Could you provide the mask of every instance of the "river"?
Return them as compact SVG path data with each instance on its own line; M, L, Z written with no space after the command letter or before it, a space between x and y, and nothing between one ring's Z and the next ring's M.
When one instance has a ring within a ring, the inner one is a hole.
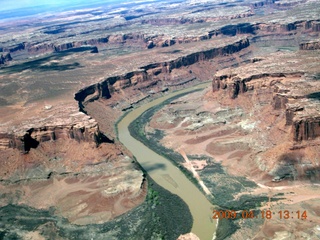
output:
M159 104L167 99L182 93L186 93L196 89L203 89L209 85L209 83L203 83L196 86L171 93L143 105L129 112L118 124L118 136L120 141L136 158L140 164L148 173L152 179L162 187L179 196L188 206L193 217L193 225L191 231L197 235L202 240L211 240L215 234L217 221L212 219L212 210L213 206L199 189L175 166L167 159L161 156L138 141L131 136L128 129L129 124L138 117L145 111L150 108ZM160 168L155 166L163 166Z

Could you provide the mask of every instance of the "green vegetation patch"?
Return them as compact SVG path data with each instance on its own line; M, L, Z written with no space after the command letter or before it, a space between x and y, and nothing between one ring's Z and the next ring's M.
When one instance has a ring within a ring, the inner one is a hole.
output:
M155 107L150 108L140 115L138 118L131 122L128 128L131 135L136 139L144 144L149 148L171 161L175 164L185 162L181 154L177 153L171 149L169 149L160 144L159 142L165 134L161 130L157 130L153 133L146 133L145 130L146 125L149 123L153 115L159 110L172 101L185 95L200 90L195 90L190 92L177 95L164 101L158 105L154 106Z
M73 239L82 240L93 239L97 240L130 239L135 240L164 239L173 240L177 239L179 235L187 233L191 231L193 220L187 205L177 196L164 189L155 183L152 179L148 178L149 185L146 200L143 204L109 222L102 224L91 224L83 226L75 225L68 222L68 220L54 215L55 208L47 210L39 210L26 206L8 205L4 207L0 208L0 239L8 240L15 239L23 239L27 233L36 231L46 239Z
M238 224L234 221L229 219L220 219L218 223L218 225L216 233L216 240L221 240L225 239L229 236L230 236L234 233L240 228Z
M258 186L253 182L248 180L244 177L238 177L229 175L221 165L220 163L213 162L213 160L209 158L208 164L205 169L199 172L199 174L205 185L209 188L210 192L214 195L214 199L212 199L213 203L221 207L230 209L230 204L237 205L233 202L235 201L234 196L239 193L249 191ZM237 210L240 206L236 208L232 210Z
M181 170L188 178L192 182L202 191L203 191L198 182L193 176L192 173L182 166L184 159L180 154L176 152L171 149L164 147L160 142L164 135L164 132L160 130L155 130L154 132L150 132L146 133L145 128L150 121L153 115L162 108L174 100L179 98L187 94L202 90L201 88L197 90L193 90L189 92L179 94L173 97L168 99L157 105L147 110L138 117L138 118L131 122L128 128L131 135L133 137L151 149L155 152L169 160Z
M258 186L253 182L244 177L240 177L229 175L220 163L215 163L213 158L203 155L190 155L187 157L191 160L207 160L208 165L203 170L199 172L200 177L213 195L209 200L221 209L228 210L242 211L243 210L258 212L257 209L269 200L268 196L255 196L250 194L250 191ZM130 134L136 139L140 141L149 148L171 161L202 191L202 190L197 181L190 172L181 165L184 161L183 157L178 153L161 145L160 141L164 136L165 132L157 129L151 132L146 132L145 129L154 114L164 106L170 103L171 101L191 92L187 93L184 93L169 99L154 107L147 110L129 125ZM255 230L262 222L258 219L246 219L242 222L240 217L235 219L220 219L217 230L217 239L225 239L233 234L240 229L254 228ZM152 191L148 193L148 202L156 206L159 204L158 194ZM238 198L234 197L243 192L248 192L248 194L242 195ZM271 198L270 201L275 201L281 198Z

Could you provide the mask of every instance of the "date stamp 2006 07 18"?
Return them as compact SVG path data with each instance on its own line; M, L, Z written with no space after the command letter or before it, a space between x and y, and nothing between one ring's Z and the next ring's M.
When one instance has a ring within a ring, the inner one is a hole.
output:
M299 210L295 212L286 210L281 210L277 212L273 212L270 210L264 210L257 212L250 210L235 211L233 210L214 210L213 213L213 219L234 219L238 218L247 219L258 218L265 219L269 220L276 217L278 219L295 219L306 220L307 218L307 211L301 211Z

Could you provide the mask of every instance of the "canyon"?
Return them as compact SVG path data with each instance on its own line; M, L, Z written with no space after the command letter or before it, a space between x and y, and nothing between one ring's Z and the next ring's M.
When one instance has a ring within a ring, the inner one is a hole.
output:
M176 164L189 170L195 178L200 178L209 191L214 196L212 201L224 209L233 209L236 202L250 193L250 198L254 198L264 193L268 197L260 205L260 210L269 209L275 213L282 209L289 209L293 211L304 207L309 212L310 220L303 222L303 228L296 227L302 224L300 219L292 219L289 226L278 219L271 219L263 221L239 221L240 231L236 230L230 239L235 239L257 228L254 234L256 239L288 234L288 237L318 237L314 233L315 223L319 222L318 208L316 206L319 196L316 192L312 192L319 187L319 154L320 150L319 133L319 111L320 103L318 98L319 86L318 69L319 55L307 50L296 52L278 52L232 69L226 68L215 73L210 88L205 90L200 94L196 93L176 99L154 114L146 128L146 134L152 139L155 135L158 142L167 149L172 149L186 159L175 158ZM275 202L269 200L280 195L282 199Z
M213 1L194 3L190 1L119 4L103 4L90 8L81 7L59 12L0 20L1 39L0 44L0 115L0 165L0 209L22 207L48 212L52 218L65 219L71 227L67 229L53 221L35 225L35 230L13 229L0 225L0 237L31 235L38 239L60 228L59 238L68 239L67 231L92 224L114 224L119 229L119 222L142 209L146 215L153 209L160 215L153 215L130 226L130 234L138 233L148 221L158 223L163 218L154 189L162 194L166 194L188 215L188 207L178 198L156 186L129 150L119 141L116 123L129 112L153 100L181 89L185 89L210 80L209 88L173 100L153 113L142 132L162 150L174 153L173 163L189 177L216 207L227 209L248 198L255 202L254 211L288 209L294 211L307 209L309 218L297 229L298 219L293 219L287 227L285 221L277 219L268 222L260 220L233 221L226 219L219 221L216 239L238 239L241 235L256 239L268 238L281 239L281 235L318 237L319 210L316 203L318 199L320 146L319 62L320 4L316 1L248 1L241 3L234 1L225 2ZM168 232L153 229L144 236L147 240L156 234L172 239L191 231L190 225ZM92 236L121 238L121 231L112 232L111 228L103 233L93 228ZM40 230L50 223L49 231ZM171 219L178 219L178 214Z

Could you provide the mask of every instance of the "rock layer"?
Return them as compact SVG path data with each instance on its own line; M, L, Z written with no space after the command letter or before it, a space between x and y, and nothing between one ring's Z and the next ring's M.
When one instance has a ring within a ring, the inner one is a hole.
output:
M302 62L304 58L297 60L285 60L283 57L287 54L279 54L273 58L278 60L272 62L272 57L255 63L246 65L251 67L244 67L232 74L223 74L227 71L222 71L214 76L212 83L212 92L224 91L220 94L228 95L230 99L235 99L240 95L247 93L256 94L265 94L273 97L267 102L272 106L274 110L279 110L285 113L286 126L291 126L292 138L294 142L313 139L320 137L320 115L319 91L320 87L317 78L317 63L310 69L309 62ZM309 57L303 56L311 62L317 62L319 58L315 55L305 54ZM298 55L290 54L297 59ZM309 73L315 71L315 76ZM262 72L268 70L268 72Z
M315 50L320 49L320 42L318 41L314 41L312 42L308 42L299 44L299 49L302 50Z
M96 100L100 98L110 98L112 93L120 90L134 85L138 83L148 81L152 81L154 76L158 75L161 73L166 74L170 74L174 69L178 69L182 67L189 66L198 62L207 60L212 59L216 57L235 53L240 51L245 48L247 48L250 44L248 39L244 39L223 47L210 49L205 51L197 52L184 56L166 62L154 63L140 67L140 69L136 71L130 72L124 75L118 76L110 77L103 81L93 85L87 87L82 89L75 94L75 98L79 103L80 108L82 107L84 102Z
M320 20L301 20L287 23L241 23L228 25L212 30L197 36L171 37L162 34L152 35L137 33L114 34L116 35L107 34L101 37L82 40L77 40L70 42L63 43L49 42L31 43L25 42L15 45L1 48L3 51L12 53L26 50L29 54L34 54L50 52L59 52L78 47L87 45L92 46L99 46L124 44L142 47L149 49L156 47L167 47L176 44L181 44L189 42L195 42L207 40L220 35L233 36L241 34L249 34L253 36L273 33L282 34L295 31L300 32L320 32ZM152 24L161 25L168 22L172 24L190 24L200 22L213 21L209 18L199 21L201 20L173 19L164 19L160 20L151 19L142 21L142 24ZM256 6L257 8L275 1L263 1Z
M49 141L55 141L59 139L64 140L75 140L79 142L86 142L95 143L97 146L104 141L110 141L99 130L98 124L95 120L81 112L75 112L76 109L67 116L60 115L55 117L51 123L50 118L35 119L33 123L22 124L23 127L18 127L6 132L0 132L0 150L11 148L16 148L25 153L29 152L31 148L37 148L39 144Z

